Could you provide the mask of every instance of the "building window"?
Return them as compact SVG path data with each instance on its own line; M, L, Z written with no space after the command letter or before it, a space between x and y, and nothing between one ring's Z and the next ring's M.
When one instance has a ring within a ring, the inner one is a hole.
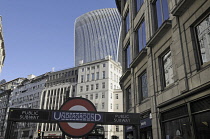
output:
M105 88L105 82L102 83L102 88Z
M143 4L144 2L144 0L136 0L136 11L138 12Z
M154 17L155 21L154 26L155 24L155 30L156 30L161 26L163 22L169 18L169 15L168 4L167 0L157 0L153 3L154 13Z
M143 21L140 25L138 29L137 36L138 40L137 38L138 43L137 41L138 47L138 51L140 52L146 45L146 36L145 25L145 21Z
M102 109L104 109L105 105L104 101L102 104Z
M171 51L168 51L162 58L162 62L163 72L162 70L164 78L163 82L163 86L166 87L173 83L174 81L173 75L174 77L173 71L172 60Z
M97 69L99 69L99 65L97 65Z
M110 105L110 109L112 109L112 102Z
M99 87L99 84L97 82L96 87L96 91Z
M129 86L126 90L126 96L127 102L126 100L127 104L126 103L127 106L127 110L128 110L132 107L132 103L131 92L131 87Z
M125 30L127 34L130 28L130 22L129 11L128 11L125 17Z
M89 81L89 76L91 75L87 74L87 81Z
M110 88L113 89L113 84L111 82Z
M88 99L88 95L86 95L86 99Z
M90 97L91 101L93 98L93 94L91 94Z
M90 67L87 67L87 70L90 70Z
M81 83L84 82L84 75L81 75Z
M116 132L119 132L119 125L116 125Z
M143 100L148 97L148 93L147 82L147 75L145 71L143 74L138 77L138 82L139 96L139 103Z
M98 108L98 103L95 103L95 106L97 110Z
M96 74L92 73L92 82L95 78L95 75Z
M96 72L96 80L99 80L99 72Z
M105 98L105 92L102 92L102 98Z
M89 89L89 85L86 85L86 91L90 90Z
M104 62L103 67L106 67L106 64Z
M95 85L91 84L91 90L95 89L94 88L94 86Z
M125 51L126 58L125 56L126 60L125 59L126 62L126 68L129 68L130 66L131 60L130 49L130 45L128 45Z
M116 104L116 108L118 111L119 108L119 104Z
M112 72L110 72L110 74L111 80L113 77L112 76Z
M92 65L91 70L95 69L95 66L93 66Z
M115 99L118 99L119 98L118 94L115 94Z
M98 93L95 94L95 99L98 99Z
M105 71L103 71L102 74L102 78L105 79Z
M202 22L197 25L195 29L196 29L196 35L199 46L200 57L201 59L201 64L205 63L210 61L210 30L209 32L210 28L210 15L208 15L207 18L205 18Z
M83 90L83 86L80 86L80 92L84 91Z

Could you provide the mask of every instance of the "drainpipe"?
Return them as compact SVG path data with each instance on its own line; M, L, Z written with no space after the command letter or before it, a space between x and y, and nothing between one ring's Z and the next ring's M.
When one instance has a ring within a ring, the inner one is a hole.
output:
M160 139L161 138L159 132L160 128L159 130L159 127L158 122L159 124L158 119L160 119L160 118L158 114L157 102L156 97L155 86L154 88L155 84L154 85L155 81L154 77L155 73L154 68L153 57L152 48L150 47L151 61L152 68L153 80L153 84L154 98L154 102L153 103L155 115L156 115L155 120L157 124L157 139Z

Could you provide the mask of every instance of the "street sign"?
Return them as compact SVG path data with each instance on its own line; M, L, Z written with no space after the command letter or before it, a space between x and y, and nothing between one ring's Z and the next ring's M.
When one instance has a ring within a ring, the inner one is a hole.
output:
M95 107L92 102L88 100L83 98L78 97L76 98L71 98L63 104L60 108L61 111L75 111L74 113L68 112L53 112L52 117L53 115L52 119L62 121L62 122L59 122L59 125L62 131L69 136L74 137L82 137L86 135L92 131L95 128L96 124L97 123L73 123L63 122L64 121L70 120L82 122L90 121L94 122L98 120L100 116L97 114L92 113L92 114L76 112L77 111L84 111L95 112L97 111Z
M102 114L95 112L96 113L90 112L85 112L69 111L54 111L53 110L51 119L52 121L67 122L73 122L84 123L85 122L90 123L94 123L92 122L96 123L103 122L103 114Z
M8 112L10 113L8 118L11 120L18 121L33 122L49 122L50 115L51 114L47 111L36 109L25 109L13 108Z
M104 123L114 125L133 125L137 124L138 120L139 122L140 116L139 114L127 113L114 113L108 112L104 115L107 115L104 117L106 117L104 121Z
M147 126L151 125L151 119L150 121L146 119L140 121L140 114L136 113L127 113L105 112L97 112L95 107L92 102L84 98L80 98L76 97L77 98L71 98L63 104L60 108L60 110L50 110L32 109L14 108L10 108L8 118L8 122L10 125L14 122L27 122L50 123L58 123L60 127L61 130L67 135L73 137L81 137L85 136L89 133L95 128L96 124L111 125L141 125L141 128ZM12 126L8 126L7 130L8 136L10 132L10 129Z

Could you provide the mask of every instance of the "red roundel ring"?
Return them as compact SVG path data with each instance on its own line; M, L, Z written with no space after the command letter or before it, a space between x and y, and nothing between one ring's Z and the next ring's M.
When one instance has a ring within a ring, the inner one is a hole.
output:
M87 135L89 133L95 128L96 124L94 123L88 123L83 127L79 129L72 128L68 123L69 122L60 122L58 123L62 131L66 133L65 134L70 136L73 137L81 137ZM78 97L74 98L71 98L63 104L60 108L60 110L64 110L67 111L74 106L78 105L81 106L85 107L88 111L96 112L97 111L95 107L92 102L86 99Z

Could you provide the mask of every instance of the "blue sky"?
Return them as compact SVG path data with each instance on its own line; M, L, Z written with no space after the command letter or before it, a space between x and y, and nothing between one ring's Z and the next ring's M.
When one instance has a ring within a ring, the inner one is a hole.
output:
M6 81L9 81L19 77L27 77L27 75L33 74L37 76L47 72L51 71L54 66L55 71L64 69L74 67L74 22L76 18L87 12L99 9L108 8L116 8L115 0L0 0L0 15L2 16L3 32L5 44L6 52L6 57L3 69L0 75L0 79L6 79Z

